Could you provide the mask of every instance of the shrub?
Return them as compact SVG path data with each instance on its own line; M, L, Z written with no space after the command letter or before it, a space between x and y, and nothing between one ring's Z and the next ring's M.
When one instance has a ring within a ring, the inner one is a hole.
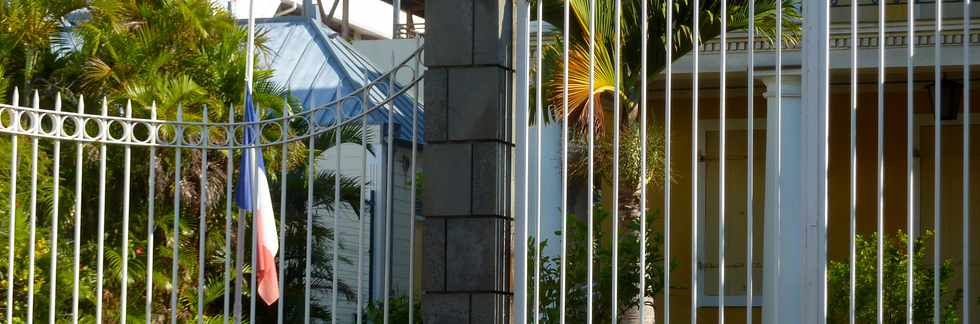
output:
M588 223L569 213L566 252L566 320L570 323L586 323L587 302L588 230ZM598 206L593 213L593 239L591 243L594 248L593 265L593 323L607 323L611 317L612 267L612 250L608 235L600 225L610 214ZM622 221L618 243L618 304L615 309L621 314L639 303L639 259L641 250L639 241L640 221L636 218L627 218ZM557 256L547 256L541 255L540 286L541 323L557 323L559 319L560 269L561 258ZM653 228L660 212L648 213L646 232L645 296L655 296L662 291L664 274L661 246L663 239L662 233ZM534 237L528 240L529 248L528 277L529 314L533 313L535 250ZM549 243L545 239L541 244L543 250ZM555 231L556 235L562 236L561 231Z
M906 323L907 267L909 260L907 249L908 235L900 231L892 238L884 237L883 277L884 323ZM859 323L877 322L877 252L878 234L874 233L868 238L858 234L855 239L856 262L855 320ZM933 266L926 263L926 246L934 233L927 231L915 241L912 260L914 268L913 303L913 323L933 323ZM850 268L849 261L830 261L828 271L828 322L843 323L848 322L849 310ZM958 323L959 319L956 309L962 291L950 289L949 282L954 272L951 260L944 260L940 266L941 323Z

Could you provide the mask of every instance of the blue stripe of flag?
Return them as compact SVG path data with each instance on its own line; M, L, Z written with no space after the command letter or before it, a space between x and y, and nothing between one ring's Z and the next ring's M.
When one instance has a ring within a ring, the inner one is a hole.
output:
M265 172L264 162L261 153L261 149L245 149L242 155L239 165L238 186L236 196L236 202L240 209L251 212L254 211L255 203L255 198L252 192L255 182L255 176L264 176ZM254 108L253 100L251 92L247 90L245 101L245 119L246 123L254 123L258 121L257 114ZM244 145L252 145L256 143L258 126L255 124L249 124L244 130ZM251 160L253 152L257 152L257 167L260 171L257 175L251 172Z

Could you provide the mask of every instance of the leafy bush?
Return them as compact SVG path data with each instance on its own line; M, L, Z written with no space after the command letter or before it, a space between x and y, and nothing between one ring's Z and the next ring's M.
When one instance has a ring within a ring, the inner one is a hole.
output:
M906 323L907 266L909 261L907 250L908 235L900 231L891 239L884 237L883 275L884 323ZM868 238L858 234L855 239L856 249L856 265L855 320L859 323L877 322L877 250L878 234L874 233ZM926 263L926 248L934 233L927 231L914 242L914 254L912 260L914 268L913 303L913 323L933 323L933 267ZM831 261L828 270L828 322L839 323L847 323L849 314L850 261ZM962 291L950 289L949 283L954 271L951 260L944 260L940 267L941 323L958 323L959 319L956 309Z
M570 323L586 323L588 272L588 223L571 214L567 216L568 231L566 249L566 320ZM611 317L612 267L612 250L608 235L599 226L610 214L598 206L593 213L593 239L591 243L594 248L593 264L593 323L607 323ZM622 314L639 303L639 294L640 220L636 218L623 219L618 242L618 304L615 308ZM663 239L662 233L653 228L660 212L653 212L646 216L646 231L645 296L655 296L661 292L664 278L662 253L660 249ZM559 319L560 269L561 258L542 255L540 272L541 306L541 323L557 323ZM529 238L528 298L534 296L535 243ZM541 249L550 243L546 240L541 242ZM533 309L533 302L529 302L529 315ZM556 235L562 235L561 231L556 231Z
M389 310L389 322L394 323L409 323L409 304L406 296L399 297L390 299L391 304ZM366 311L367 315L366 317L369 323L384 323L384 304L380 301L371 301L367 307ZM411 324L419 324L423 323L422 318L420 298L414 298L414 317Z

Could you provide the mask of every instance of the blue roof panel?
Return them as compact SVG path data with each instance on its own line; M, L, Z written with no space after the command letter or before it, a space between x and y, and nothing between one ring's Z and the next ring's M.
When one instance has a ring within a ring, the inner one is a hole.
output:
M272 52L259 60L263 67L274 71L273 81L288 87L292 94L301 100L304 110L331 102L337 98L338 88L342 95L349 94L381 76L386 71L381 71L342 38L336 37L336 32L314 20L303 17L278 17L267 19L259 19L256 23L258 29L265 33L267 44ZM416 104L415 100L407 95L401 95L394 100L393 121L395 125L397 140L411 141L412 110L418 109L418 143L424 143L423 117L424 113L421 103ZM368 99L371 106L384 100L389 85L384 82L371 89ZM388 106L370 113L367 119L369 124L387 124ZM361 108L356 101L345 105L343 112L346 118L361 113ZM317 117L319 124L327 125L333 123L333 113L325 113ZM397 83L394 91L402 89Z

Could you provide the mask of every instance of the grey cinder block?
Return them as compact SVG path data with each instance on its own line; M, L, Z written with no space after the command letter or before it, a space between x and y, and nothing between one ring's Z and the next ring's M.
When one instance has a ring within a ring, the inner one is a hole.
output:
M454 68L449 71L448 79L449 89L448 111L449 139L454 141L467 140L495 140L508 141L510 132L510 114L508 110L508 99L503 95L508 93L505 89L508 83L506 79L507 73L503 68L488 66L464 68Z
M474 0L474 36L473 61L475 65L496 65L511 69L511 55L513 32L511 26L513 0Z
M424 163L425 177L423 192L423 214L427 216L452 216L469 214L471 209L470 203L471 199L471 161L472 157L471 144L467 143L451 143L430 145L426 147Z
M423 236L423 257L422 290L428 292L437 292L445 290L446 243L445 218L430 217L425 220L425 224Z
M423 295L422 299L424 306L422 310L423 314L424 323L429 324L463 324L470 323L469 318L469 307L470 299L469 294L463 293L456 293L452 294L427 294Z
M426 67L456 66L472 64L474 36L473 15L473 0L430 0L425 3L426 17L435 18L426 20L425 63Z
M448 103L448 73L446 68L431 68L425 71L425 91L424 95L425 107L425 138L427 143L440 142L446 141L448 137L447 111Z
M490 216L511 217L509 210L510 187L508 182L510 171L510 157L511 147L507 144L496 142L481 142L473 144L473 175L472 190L473 194L472 209L473 214Z
M505 252L506 244L503 233L507 230L507 221L496 218L451 218L446 221L447 243L446 288L450 291L498 291L506 289L505 285L508 274L506 267Z

